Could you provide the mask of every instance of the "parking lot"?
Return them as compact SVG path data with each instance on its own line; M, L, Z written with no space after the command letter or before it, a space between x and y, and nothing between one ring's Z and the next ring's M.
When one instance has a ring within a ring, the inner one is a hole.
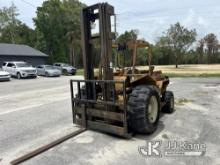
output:
M77 164L112 165L137 164L197 164L219 164L220 160L219 156L220 154L220 114L219 110L220 102L220 83L219 78L172 78L169 89L174 91L176 99L176 111L172 114L162 114L158 130L152 135L136 135L131 139L125 139L89 130L59 145L36 157L23 163L26 165L31 165L48 164L46 165ZM0 82L0 164L8 164L11 160L51 141L78 129L77 127L72 124L69 84L70 79L79 79L83 78L79 76L62 76L59 78L51 78L39 77L35 79L14 80L9 82ZM186 157L182 156L153 158L149 157L145 157L139 153L138 147L146 145L146 140L159 140L166 141L171 140L195 142L203 143L207 146L204 156L198 157Z

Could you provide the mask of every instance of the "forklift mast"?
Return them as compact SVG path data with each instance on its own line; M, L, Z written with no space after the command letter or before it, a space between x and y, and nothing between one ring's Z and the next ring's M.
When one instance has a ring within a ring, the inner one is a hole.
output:
M114 37L113 33L111 31L111 16L114 16L114 8L110 5L106 3L100 3L88 7L84 9L83 10L81 14L81 29L82 35L81 33L82 43L83 60L84 70L84 74L85 80L94 80L94 66L93 61L94 57L93 50L94 46L93 45L93 40L97 38L100 43L101 50L99 55L101 62L100 60L99 73L99 79L102 80L113 80L113 70L110 66L110 61L112 53L112 41ZM92 83L87 83L86 86L87 91L87 95L89 99L94 99L94 90L95 90L91 84ZM99 25L98 26L99 32L95 34L92 34L92 25L93 25L95 21L97 21ZM105 94L104 97L109 98L108 93L108 85L103 88Z
M111 18L114 14L114 8L110 5L106 3L101 3L86 8L82 10L81 17L81 29L82 35L81 33L82 43L83 57L84 71L84 75L86 80L94 80L94 66L92 61L93 57L93 51L92 40L94 39L98 39L100 43L101 47L100 58L101 60L100 65L101 63L102 73L101 79L104 80L112 80L113 78L113 71L110 67L110 60L112 52L112 40L114 39L114 35L111 31ZM93 24L97 19L98 21L99 27L98 25L99 32L94 35L92 33L92 26Z

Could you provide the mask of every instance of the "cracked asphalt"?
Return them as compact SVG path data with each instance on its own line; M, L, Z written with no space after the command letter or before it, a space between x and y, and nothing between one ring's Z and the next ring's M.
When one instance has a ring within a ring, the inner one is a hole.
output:
M125 139L89 130L23 163L25 165L85 165L108 165L141 164L168 165L172 164L189 165L208 165L220 165L220 114L219 110L220 104L220 78L171 78L171 83L168 88L175 93L176 111L172 114L162 114L157 131L151 135L136 135L130 139ZM49 78L39 77L36 79L18 80L14 79L10 82L0 82L0 165L8 165L10 161L38 147L78 129L75 125L72 124L69 84L69 79L75 79L82 78L77 76L71 77L63 76L59 78ZM186 142L205 144L206 150L202 156L163 156L163 149L168 141ZM145 146L147 141L155 141L157 140L161 141L162 145L161 149L162 157L153 157L145 156L140 154L138 148Z

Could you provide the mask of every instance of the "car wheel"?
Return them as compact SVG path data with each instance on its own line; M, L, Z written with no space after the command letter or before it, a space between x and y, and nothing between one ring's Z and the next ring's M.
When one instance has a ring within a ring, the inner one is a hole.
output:
M67 70L63 70L63 74L65 75L69 75L68 74Z
M45 74L46 77L49 77L49 75L47 71Z
M22 78L20 73L17 73L17 79L21 79Z

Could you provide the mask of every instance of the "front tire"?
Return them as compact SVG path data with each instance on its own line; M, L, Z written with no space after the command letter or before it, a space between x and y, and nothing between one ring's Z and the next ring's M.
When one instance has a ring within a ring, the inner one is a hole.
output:
M151 85L141 85L139 86L138 86L133 89L128 101L128 111L130 122L129 126L132 131L139 133L146 134L150 134L154 132L157 129L159 121L160 107L160 98L158 90L155 86Z
M45 74L46 77L49 77L49 75L47 71Z
M20 73L17 73L17 79L21 79L22 78Z
M173 113L174 111L174 95L172 91L167 91L164 93L162 98L165 103L165 104L162 108L162 112L167 113Z
M63 75L68 75L68 71L67 70L63 70Z

